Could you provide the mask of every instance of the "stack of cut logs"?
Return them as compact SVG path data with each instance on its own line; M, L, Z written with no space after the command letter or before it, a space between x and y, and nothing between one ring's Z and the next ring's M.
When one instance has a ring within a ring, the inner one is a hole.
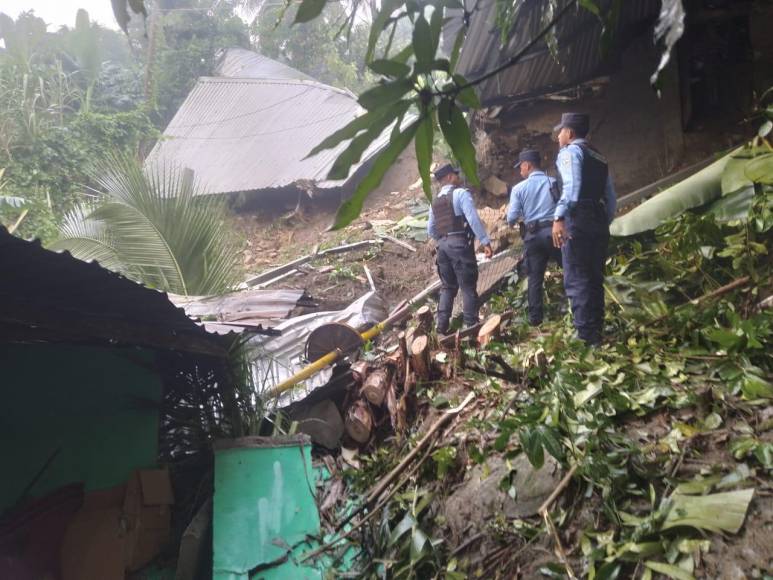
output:
M376 427L389 418L393 431L399 435L406 433L409 418L415 407L415 390L418 381L426 382L442 378L450 379L461 364L461 332L453 337L439 340L430 332L433 326L433 313L427 305L417 309L414 317L415 325L398 334L398 348L379 362L356 361L351 368L356 387L352 393L345 420L345 431L357 444L364 445L370 440ZM479 344L484 345L498 335L501 322L500 316L494 315L476 330ZM444 346L452 349L450 356L445 356L445 362L440 363L435 356Z

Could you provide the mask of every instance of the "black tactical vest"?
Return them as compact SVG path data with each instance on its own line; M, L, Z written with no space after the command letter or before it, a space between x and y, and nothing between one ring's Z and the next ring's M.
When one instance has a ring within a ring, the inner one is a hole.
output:
M581 181L578 201L603 201L605 190L608 174L608 163L605 157L596 149L587 143L575 143L582 149L583 153L581 172ZM557 180L559 191L563 191L563 184L560 171L557 174Z
M604 195L608 174L608 163L605 157L596 149L586 143L580 143L583 153L581 185L579 194L578 201L599 201L604 199Z
M434 226L437 233L441 237L453 232L461 232L465 231L467 224L466 219L461 216L456 216L453 207L453 190L444 196L437 196L432 204L432 211L434 219Z

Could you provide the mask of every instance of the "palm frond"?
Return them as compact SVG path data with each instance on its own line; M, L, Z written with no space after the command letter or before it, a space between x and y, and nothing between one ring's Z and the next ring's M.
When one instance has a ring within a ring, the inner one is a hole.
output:
M187 179L183 171L165 166L151 166L144 170L137 161L125 156L112 156L94 167L93 178L103 191L103 198L84 220L101 226L101 237L91 235L90 240L98 239L115 249L120 265L112 268L125 272L146 284L167 291L185 295L207 295L220 293L229 289L236 279L238 262L238 250L227 224L224 204L214 197L205 195L191 179ZM82 227L77 229L62 227L62 238L56 246L69 249L78 257L95 254L94 244L82 241L86 238Z

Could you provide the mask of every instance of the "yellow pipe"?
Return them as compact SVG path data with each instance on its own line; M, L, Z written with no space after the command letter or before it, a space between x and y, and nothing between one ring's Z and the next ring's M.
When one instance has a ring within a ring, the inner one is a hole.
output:
M272 399L291 389L298 383L312 376L334 362L343 355L339 348L328 353L305 367L297 373L262 394L264 400ZM362 341L366 342L374 338L398 321L409 315L411 306L424 299L441 286L437 281L431 285L410 300L401 308L386 319L360 334Z
M263 394L261 398L268 399L272 399L277 397L286 391L290 389L296 384L312 376L337 360L342 353L338 348L321 357L312 363L305 367L300 371L289 378L270 389Z

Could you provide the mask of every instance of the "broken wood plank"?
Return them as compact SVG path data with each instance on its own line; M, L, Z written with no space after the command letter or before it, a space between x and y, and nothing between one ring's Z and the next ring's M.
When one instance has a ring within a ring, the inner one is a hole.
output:
M385 239L416 254L417 250L415 247L408 243L398 239L390 235L384 234L379 234L378 237Z

